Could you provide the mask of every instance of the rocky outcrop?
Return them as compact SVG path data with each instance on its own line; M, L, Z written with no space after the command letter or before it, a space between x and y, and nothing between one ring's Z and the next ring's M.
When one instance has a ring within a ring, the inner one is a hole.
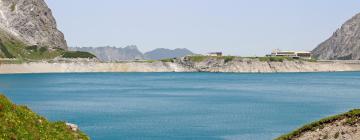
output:
M24 43L28 45L36 45L51 48L58 48L67 49L67 44L62 33L57 28L56 22L53 16L51 11L48 7L44 0L0 0L0 31L15 37L20 40Z
M108 47L110 46L104 47L70 47L69 50L74 51L79 51L88 52L93 54L101 61L105 62L122 61L134 60L138 59L143 60L144 58L143 54L139 51L137 47L132 45L133 46L128 46L123 48L113 47Z
M319 45L316 49L313 50L313 55L319 59L336 60L336 59L341 60L360 60L360 14L358 14L349 20L344 24L343 23L342 27L335 32L332 37L331 37L327 40Z
M183 57L185 56L195 54L189 50L185 48L180 49L180 48L172 50L171 49L159 48L148 52L144 54L145 58L151 60L159 60L163 59L176 58Z

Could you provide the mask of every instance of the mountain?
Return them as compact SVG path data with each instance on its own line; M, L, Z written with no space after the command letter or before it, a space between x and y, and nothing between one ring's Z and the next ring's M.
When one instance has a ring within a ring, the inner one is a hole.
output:
M19 62L43 60L51 60L57 57L61 57L66 52L67 48L67 44L62 33L57 28L56 22L53 16L51 11L48 7L44 0L0 0L0 58L15 58Z
M128 46L124 48L110 47L109 46L105 47L70 47L69 49L72 51L79 51L88 52L93 54L101 61L107 62L114 61L132 60L139 59L144 59L144 58L143 54L139 51L137 47L132 45L133 46Z
M63 33L58 30L55 19L53 16L51 11L48 7L44 0L0 0L0 32L5 32L2 34L7 34L21 41L29 46L33 45L44 46L51 48L58 48L67 49L67 44L64 37Z
M146 53L144 55L146 59L154 60L158 60L170 58L184 57L185 56L195 54L189 50L184 48L182 49L176 49L172 50L163 48L159 48L154 50L153 50Z
M341 28L336 31L329 39L322 43L316 48L313 51L313 56L319 59L332 60L359 60L360 58L360 14L358 14L343 24Z
M188 55L193 54L192 52L187 49L177 49L173 50L160 48L161 49L156 49L152 51L148 52L144 54L138 50L137 46L132 45L124 48L112 47L106 46L108 47L70 47L69 50L74 51L79 51L88 52L94 54L100 60L106 62L116 61L120 61L137 60L137 59L144 60L144 59L151 60L157 60L169 58L173 58L182 57Z

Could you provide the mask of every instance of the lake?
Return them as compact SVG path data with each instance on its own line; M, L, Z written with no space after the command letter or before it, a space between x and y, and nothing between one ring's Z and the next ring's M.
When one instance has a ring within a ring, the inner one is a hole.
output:
M34 111L53 121L62 120L77 124L94 140L128 139L161 140L173 139L178 140L186 139L207 140L236 139L247 140L268 140L288 132L305 124L327 116L348 111L354 108L360 108L360 72L341 72L337 73L284 73L262 74L212 73L93 73L49 74L28 74L0 75L0 91L17 104L27 105Z

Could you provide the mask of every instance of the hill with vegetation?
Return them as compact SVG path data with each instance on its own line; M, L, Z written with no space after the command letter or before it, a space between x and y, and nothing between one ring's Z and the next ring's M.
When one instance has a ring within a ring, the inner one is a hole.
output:
M4 59L8 60L12 60L11 63L19 63L33 61L51 60L55 58L67 58L68 55L71 58L92 58L95 56L88 53L70 52L67 51L67 45L63 33L57 29L56 21L44 0L0 0L0 63L4 63Z
M337 115L323 119L304 126L294 131L280 137L274 140L359 140L360 138L360 109L355 109L343 114Z
M65 122L50 122L46 119L38 115L25 106L21 106L13 104L10 100L7 99L4 95L0 94L0 139L5 140L40 140L44 139L49 140L89 140L89 137L82 132L78 130L73 130L68 126L67 126Z

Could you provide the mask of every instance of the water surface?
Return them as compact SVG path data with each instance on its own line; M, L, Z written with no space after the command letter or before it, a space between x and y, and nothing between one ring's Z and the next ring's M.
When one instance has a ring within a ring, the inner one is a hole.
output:
M353 108L360 108L360 72L346 72L344 73L293 73L271 74L199 73L94 73L72 74L34 74L0 75L0 91L16 103L28 105L32 109L52 120L65 120L77 124L95 140L126 139L161 139L193 139L202 140L233 139L250 140L257 139L261 140L271 139L296 128L306 123L331 115L347 111Z

